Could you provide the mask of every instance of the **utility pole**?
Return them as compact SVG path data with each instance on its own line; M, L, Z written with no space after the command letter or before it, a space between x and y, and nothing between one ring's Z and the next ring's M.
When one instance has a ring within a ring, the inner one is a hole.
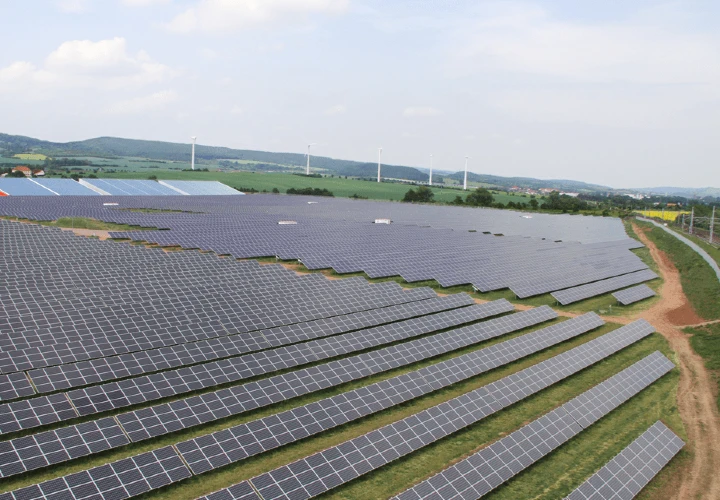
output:
M714 205L713 208L710 224L709 242L713 245L714 227L715 215L715 211L716 207Z
M683 212L682 216L682 220L681 227L682 232L684 232L685 226L685 215Z
M694 207L692 207L690 223L689 232L689 234L693 234L694 216Z

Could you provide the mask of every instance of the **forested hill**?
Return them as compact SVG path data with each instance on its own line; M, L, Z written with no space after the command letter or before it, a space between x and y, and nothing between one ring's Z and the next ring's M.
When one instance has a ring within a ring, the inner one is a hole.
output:
M579 181L554 179L550 180L546 180L523 177L503 177L492 175L476 174L468 171L468 181L477 182L506 187L519 186L519 187L536 189L545 188L549 188L572 192L599 191L603 192L614 190L606 186L591 184ZM462 182L463 180L464 172L458 172L446 176Z
M0 147L7 152L20 153L32 151L54 156L61 154L81 154L107 156L127 156L163 160L190 161L190 144L103 137L75 142L57 143L21 136L0 134ZM283 165L304 166L306 162L305 154L267 152L198 145L196 149L196 158L210 160L244 160ZM335 159L319 156L312 156L312 167L326 169L339 175L366 177L374 177L377 172L377 164ZM382 173L385 177L406 179L417 181L427 181L428 175L412 167L388 165L383 165Z

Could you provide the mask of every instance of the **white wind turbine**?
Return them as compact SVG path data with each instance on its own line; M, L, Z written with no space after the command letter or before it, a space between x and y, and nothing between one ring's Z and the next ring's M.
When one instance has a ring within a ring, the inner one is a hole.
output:
M311 146L313 146L317 144L318 143L311 143L307 145L307 160L306 171L306 175L310 176L310 150Z
M191 138L192 142L192 146L191 163L191 170L194 170L195 160L195 150L196 136L192 136Z
M463 190L467 190L467 184L468 164L468 160L470 157L466 155L465 158L465 164L464 177Z
M432 179L433 161L433 156L434 155L430 154L430 165L429 182L429 186L432 186Z
M378 167L377 182L380 183L381 181L381 159L382 147L379 147L378 150Z

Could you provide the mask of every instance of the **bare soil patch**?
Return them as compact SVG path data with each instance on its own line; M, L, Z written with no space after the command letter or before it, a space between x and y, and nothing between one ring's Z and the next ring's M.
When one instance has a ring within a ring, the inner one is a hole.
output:
M90 237L96 237L101 240L105 240L110 238L109 231L105 230L83 229L76 228L72 229L69 228L65 229L64 227L63 231L70 231L79 236ZM112 232L117 232L116 230Z

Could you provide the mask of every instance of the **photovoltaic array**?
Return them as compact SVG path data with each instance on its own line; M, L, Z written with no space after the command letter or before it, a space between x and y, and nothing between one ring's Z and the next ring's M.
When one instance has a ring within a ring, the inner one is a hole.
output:
M534 463L575 436L672 369L674 365L662 353L657 352L645 358L567 403L425 481L395 498L399 500L425 499L430 500L480 498Z
M443 286L472 285L482 292L510 288L520 299L647 270L647 266L630 250L642 246L635 240L628 238L618 219L534 213L530 216L510 211L296 196L253 195L249 196L208 196L26 197L7 197L0 201L0 215L22 217L39 220L53 220L63 217L88 217L110 222L163 229L119 233L115 236L147 241L158 245L200 249L238 258L275 257L286 260L298 260L310 269L331 268L339 273L363 272L373 278L400 276L408 282L436 280ZM374 224L378 218L392 219L392 224ZM280 225L280 220L296 223ZM118 205L105 205L110 201Z
M311 498L372 471L478 421L606 357L610 354L650 334L653 330L647 322L639 321L486 386L346 442L251 479L247 483L264 499L296 499ZM597 387L568 403L569 408L561 417L565 427L571 423L577 428L576 416L590 415L586 419L599 418L598 407L607 413L674 366L660 353L655 353ZM602 397L597 406L587 402L586 395L597 394ZM229 489L208 498L221 498L231 493Z
M126 189L122 197L72 196L72 186L51 182L37 188L67 190L61 196L0 199L0 213L46 220L68 215L170 229L138 232L152 241L208 251L185 252L78 237L58 229L0 220L0 377L0 479L24 481L23 487L0 494L0 500L124 500L226 467L419 399L584 335L605 324L595 312L561 320L548 305L520 311L503 299L478 304L466 293L439 296L427 287L404 289L394 281L372 284L359 277L331 281L319 274L299 274L281 265L234 259L265 255L300 259L310 268L331 266L340 272L366 271L372 276L407 275L413 282L438 275L445 284L472 283L483 290L510 287L521 297L591 284L601 288L650 271L628 250L637 246L613 223L600 219L591 231L571 217L554 218L534 213L535 226L526 226L528 219L502 213L499 223L486 215L492 211L455 209L438 215L433 207L275 196L193 196L178 192L203 187L176 183L161 187L129 182L93 185L94 189ZM649 322L636 321L585 341L523 369L390 424L207 496L211 500L309 498L337 487L440 440L589 367L654 333ZM493 488L537 460L621 404L672 368L672 363L656 352L542 418L489 446L498 456L480 469L499 468L482 483ZM528 457L507 461L497 446L512 436L528 438ZM152 188L177 192L135 197L130 191ZM270 406L308 395L313 397L275 411ZM389 226L371 223L383 210L394 221ZM440 474L456 490L460 484L450 468ZM223 420L264 408L261 414L230 422ZM164 213L131 211L127 208L185 211ZM299 224L282 227L276 221L291 218ZM626 476L618 474L608 484L615 488ZM639 477L617 490L637 488ZM79 458L89 461L86 470L77 471ZM472 215L449 222L448 215ZM45 478L30 487L27 478ZM411 244L420 237L428 246ZM396 249L407 244L407 256Z

